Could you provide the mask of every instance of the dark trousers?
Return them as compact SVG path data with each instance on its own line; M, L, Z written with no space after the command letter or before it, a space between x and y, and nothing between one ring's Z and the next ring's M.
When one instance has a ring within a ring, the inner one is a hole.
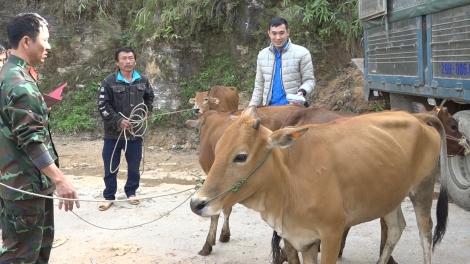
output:
M0 219L2 226L2 232L3 248L0 254L0 263L16 264L25 263L48 264L51 250L54 237L54 207L52 199L39 198L17 201L4 200L0 198L0 202L3 208L0 215Z
M119 166L123 166L120 163L121 153L125 147L125 140L120 140L104 138L104 145L102 153L105 173L104 178L105 188L103 192L103 197L107 200L115 200L115 196L117 189L117 176L118 170L115 169ZM125 155L128 167L128 171L127 180L124 189L127 197L134 195L139 186L140 176L139 168L142 157L142 139L140 138L135 140L127 140L127 148ZM113 155L113 161L110 160ZM112 164L111 170L110 167L111 162ZM112 173L113 170L117 170L113 173Z

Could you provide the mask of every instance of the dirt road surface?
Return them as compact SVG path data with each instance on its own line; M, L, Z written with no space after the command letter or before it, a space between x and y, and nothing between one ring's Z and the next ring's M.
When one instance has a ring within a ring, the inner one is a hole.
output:
M239 205L234 207L230 223L231 229L231 240L227 243L217 242L209 256L204 257L197 254L204 244L210 221L193 214L186 199L190 196L203 173L198 163L197 151L193 149L179 150L162 149L146 141L144 170L138 196L155 198L142 200L140 205L135 206L128 203L117 203L104 212L98 210L99 202L81 202L81 208L72 212L56 211L56 243L51 256L50 264L75 263L97 264L132 263L156 264L177 263L191 263L195 264L212 263L270 263L270 243L272 231L261 219L258 213ZM64 139L58 138L55 142L60 155L61 168L77 189L81 199L90 200L102 199L101 193L104 185L102 180L103 168L101 157L102 140ZM461 209L453 204L449 204L449 220L447 232L442 242L436 249L432 257L434 263L470 263L470 213ZM378 258L380 235L380 226L377 220L351 228L343 256L338 262L343 264L362 263L375 263ZM407 222L407 226L393 254L398 263L423 263L422 251L412 205L407 198L402 205ZM123 188L125 181L126 164L124 160L119 174L117 199L125 199ZM174 209L170 214L159 219L158 218ZM219 219L219 230L223 222ZM433 218L435 213L435 202L433 208ZM173 193L185 191L179 194Z

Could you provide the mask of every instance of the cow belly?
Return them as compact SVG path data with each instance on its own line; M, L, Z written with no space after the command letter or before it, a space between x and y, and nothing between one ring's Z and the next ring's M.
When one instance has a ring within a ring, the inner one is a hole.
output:
M260 214L263 220L272 228L276 231L278 235L288 240L297 251L302 252L307 250L315 243L320 242L319 235L315 228L313 230L311 225L305 226L300 225L299 222L295 221L294 222L287 216L283 221L279 221L276 216L261 212Z

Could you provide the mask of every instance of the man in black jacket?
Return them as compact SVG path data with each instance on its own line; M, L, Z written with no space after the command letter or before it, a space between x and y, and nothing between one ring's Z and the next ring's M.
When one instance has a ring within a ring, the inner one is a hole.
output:
M101 84L98 101L98 110L104 122L104 145L102 153L105 173L104 178L105 188L103 192L104 199L112 201L104 203L99 206L99 210L103 211L108 209L113 203L117 189L117 176L121 155L121 150L125 150L125 156L128 166L128 177L124 189L125 193L128 198L133 198L130 203L136 205L140 203L136 198L136 191L139 187L140 175L139 169L142 156L142 137L145 129L143 125L145 118L149 118L153 108L154 92L146 76L138 73L135 69L136 63L136 55L134 50L130 47L120 47L115 52L115 61L118 68L116 72L107 76Z

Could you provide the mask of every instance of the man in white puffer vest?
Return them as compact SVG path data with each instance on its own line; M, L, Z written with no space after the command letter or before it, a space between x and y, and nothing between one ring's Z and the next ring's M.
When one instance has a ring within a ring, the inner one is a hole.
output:
M290 30L288 27L288 23L285 19L277 17L270 20L269 24L268 33L271 40L270 46L265 48L258 54L257 65L257 71L254 90L249 106L285 105L289 103L286 96L289 94L297 95L304 97L313 92L315 81L312 61L310 52L306 48L292 43L289 38ZM306 101L304 106L309 107Z

